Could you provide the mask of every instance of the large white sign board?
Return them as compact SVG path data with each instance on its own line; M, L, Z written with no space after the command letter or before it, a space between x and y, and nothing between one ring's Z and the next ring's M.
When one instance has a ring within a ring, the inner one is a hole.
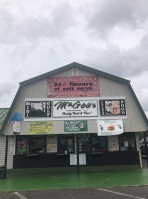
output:
M97 100L56 100L58 101L53 101L53 115L54 119L56 116L57 118L60 117L97 117L98 115L98 107Z
M98 120L97 122L98 132L98 136L104 136L117 135L123 133L123 121L121 120Z

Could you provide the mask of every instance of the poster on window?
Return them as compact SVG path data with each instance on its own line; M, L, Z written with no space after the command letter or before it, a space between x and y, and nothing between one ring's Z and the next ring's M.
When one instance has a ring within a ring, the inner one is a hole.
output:
M49 77L47 81L48 87L48 97L78 97L91 96L91 97L95 96L99 96L99 81L97 76L69 76L65 77Z
M65 121L64 124L64 128L65 132L79 132L88 131L88 128L87 121L83 120L78 120L80 121Z
M25 104L25 116L26 118L33 117L51 117L51 101L26 101Z
M114 135L115 136L109 136L108 139L108 150L111 151L118 151L119 149L119 145L118 136Z
M17 144L17 154L26 154L27 150L27 140L25 139L18 139Z
M33 134L31 135L36 134L53 134L53 122L32 122L30 125L30 134Z
M98 132L98 136L106 136L115 135L122 134L123 132L123 121L121 120L98 120L97 123Z
M55 135L49 135L47 138L47 153L53 153L57 152L57 136Z
M53 101L53 117L94 117L98 116L97 100L60 100L56 101Z
M125 99L107 99L105 100L100 100L100 112L101 116L125 116L126 114Z

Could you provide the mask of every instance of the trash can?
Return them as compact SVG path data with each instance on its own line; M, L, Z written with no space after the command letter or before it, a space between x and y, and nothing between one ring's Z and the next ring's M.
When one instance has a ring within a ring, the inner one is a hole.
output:
M6 178L6 167L4 166L0 166L0 179L2 179Z

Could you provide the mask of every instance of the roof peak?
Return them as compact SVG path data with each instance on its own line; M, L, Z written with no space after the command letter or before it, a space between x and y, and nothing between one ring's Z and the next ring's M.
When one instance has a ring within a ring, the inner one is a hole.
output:
M72 62L72 63L66 65L59 68L57 68L53 70L37 76L21 82L20 83L21 86L24 86L28 84L33 83L40 80L49 77L47 76L52 76L65 71L73 68L78 68L82 70L89 71L87 72L93 73L97 75L98 75L117 81L124 83L130 82L129 80L113 75L99 70L95 68L84 65L76 62Z

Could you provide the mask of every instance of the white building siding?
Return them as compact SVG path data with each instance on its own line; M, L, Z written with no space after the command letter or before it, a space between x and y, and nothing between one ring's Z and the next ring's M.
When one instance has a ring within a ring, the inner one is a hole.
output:
M128 118L123 120L124 126L124 131L127 132L131 132L146 131L147 129L146 125L137 106L136 105L134 100L131 94L128 89L128 86L125 84L119 83L115 81L101 77L100 78L100 95L101 97L118 96L125 96L126 100L126 105L127 117Z
M123 119L124 127L124 131L127 132L135 131L136 132L141 131L145 131L147 128L145 123L134 101L132 96L129 91L127 85L103 77L99 77L100 89L100 97L110 97L114 96L118 97L125 96L126 100L127 119ZM25 98L47 98L47 79L44 79L28 85L23 88L21 94L18 99L16 105L10 118L14 115L15 112L20 112L22 115L24 119L25 117L25 112L24 114L25 106ZM94 74L88 73L87 71L83 71L76 68L64 72L56 75L57 76L92 76L96 74ZM59 121L55 120L57 121L53 121L54 127L54 133L56 134L63 133L64 131L64 121ZM94 119L87 119L88 121L88 131L87 133L97 132L96 118ZM25 134L29 134L29 126L30 122L23 122L22 127L21 133L25 135ZM5 134L13 134L12 126L12 122L10 120L7 125L5 130Z
M3 166L5 163L5 149L6 141L6 137L4 136L0 136L0 166Z
M15 147L14 140L15 138L11 136L11 137L8 138L8 147L7 162L7 169L12 169L13 167L13 163L14 147ZM3 166L5 163L5 155L6 141L6 137L4 136L0 136L0 166Z
M7 162L7 169L13 169L13 157L15 150L14 152L15 148L15 136L9 136L8 139L8 147Z

